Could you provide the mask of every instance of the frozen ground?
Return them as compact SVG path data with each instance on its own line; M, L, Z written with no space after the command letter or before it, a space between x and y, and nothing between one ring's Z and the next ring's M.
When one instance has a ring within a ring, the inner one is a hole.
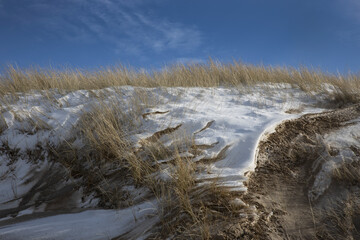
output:
M162 114L149 114L143 117L139 114L137 127L129 135L135 146L142 140L161 130L171 127L182 125L172 136L164 136L162 140L165 144L170 144L176 135L185 138L193 135L196 145L212 145L193 161L217 156L223 149L227 149L226 154L222 160L209 164L207 173L196 177L204 179L218 176L222 184L237 189L246 190L243 184L246 172L254 169L254 158L258 141L264 133L273 129L275 125L286 119L294 118L306 113L323 111L311 105L316 102L300 90L285 85L269 87L256 87L251 90L247 89L238 90L226 88L164 88L146 89L127 87L89 91L82 90L66 94L54 93L51 99L42 94L36 93L19 95L19 99L2 108L2 118L0 122L2 132L0 139L3 148L14 149L20 157L15 159L1 151L0 160L0 214L4 218L0 222L0 239L88 239L107 239L129 232L136 235L140 233L131 231L141 225L140 232L146 232L156 221L156 203L147 202L119 210L88 210L78 213L60 215L20 222L5 226L4 221L15 219L21 215L29 215L39 212L47 212L48 205L31 205L32 198L28 201L31 207L25 207L16 215L6 215L6 210L19 207L27 194L41 177L41 173L53 167L46 157L35 162L25 158L27 152L39 148L44 149L49 146L54 146L71 137L79 118L101 99L108 103L116 99L123 103L117 107L128 113L138 99L145 99L146 104L138 103L142 114L160 112ZM96 199L82 198L80 190L71 195L73 207L86 209L96 207ZM166 168L159 176L166 177Z

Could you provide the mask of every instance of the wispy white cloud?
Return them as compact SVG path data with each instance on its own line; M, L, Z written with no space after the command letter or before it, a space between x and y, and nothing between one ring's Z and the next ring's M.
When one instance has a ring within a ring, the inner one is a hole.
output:
M354 20L358 22L360 25L360 1L358 0L337 0L335 1L336 5L337 9L338 9L343 12L346 16L350 17Z
M206 60L202 58L197 58L181 57L183 58L179 58L175 59L174 63L177 64L177 63L182 64L199 64L206 63Z
M201 45L201 33L195 26L187 26L181 23L171 22L166 19L147 14L142 10L142 6L150 1L138 0L68 0L58 1L32 0L27 0L22 3L20 8L14 12L15 16L9 16L18 20L26 24L37 24L45 30L47 34L73 41L102 41L111 46L119 53L133 54L138 55L146 51L152 51L156 53L161 53L168 50L179 51L181 52L194 49ZM27 20L29 16L32 20Z

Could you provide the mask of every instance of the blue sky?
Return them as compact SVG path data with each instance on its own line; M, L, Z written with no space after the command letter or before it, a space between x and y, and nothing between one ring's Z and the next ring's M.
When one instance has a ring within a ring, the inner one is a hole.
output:
M45 67L50 66L67 66L85 68L93 68L121 63L144 68L159 68L165 64L181 62L202 62L211 57L227 62L236 59L247 63L297 66L302 65L318 67L326 71L360 72L360 0L354 0L190 0L0 0L0 66L17 63L21 68L33 65Z

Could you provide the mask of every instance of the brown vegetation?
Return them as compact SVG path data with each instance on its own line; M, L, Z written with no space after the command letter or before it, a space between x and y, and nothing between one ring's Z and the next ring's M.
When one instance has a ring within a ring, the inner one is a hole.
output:
M184 65L174 65L165 67L161 70L151 70L147 71L134 69L130 67L119 66L103 68L92 71L76 69L44 69L40 68L22 69L14 66L10 66L4 70L0 78L0 94L3 95L11 93L26 92L33 90L47 90L52 89L72 91L82 89L100 89L108 87L129 85L129 86L152 87L210 87L227 86L238 87L266 83L287 83L299 88L311 94L315 94L321 92L329 93L331 99L339 103L351 103L358 100L360 92L360 75L350 74L345 75L325 73L316 69L284 67L277 67L269 66L244 64L240 62L235 62L226 64L211 60L204 64Z

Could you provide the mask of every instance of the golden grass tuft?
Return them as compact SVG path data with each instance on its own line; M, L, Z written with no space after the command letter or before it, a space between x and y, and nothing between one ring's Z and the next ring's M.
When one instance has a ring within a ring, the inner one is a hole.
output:
M332 175L333 180L337 182L343 182L350 186L356 186L360 184L360 162L356 160L355 161L346 163L343 163L340 167L333 170Z

